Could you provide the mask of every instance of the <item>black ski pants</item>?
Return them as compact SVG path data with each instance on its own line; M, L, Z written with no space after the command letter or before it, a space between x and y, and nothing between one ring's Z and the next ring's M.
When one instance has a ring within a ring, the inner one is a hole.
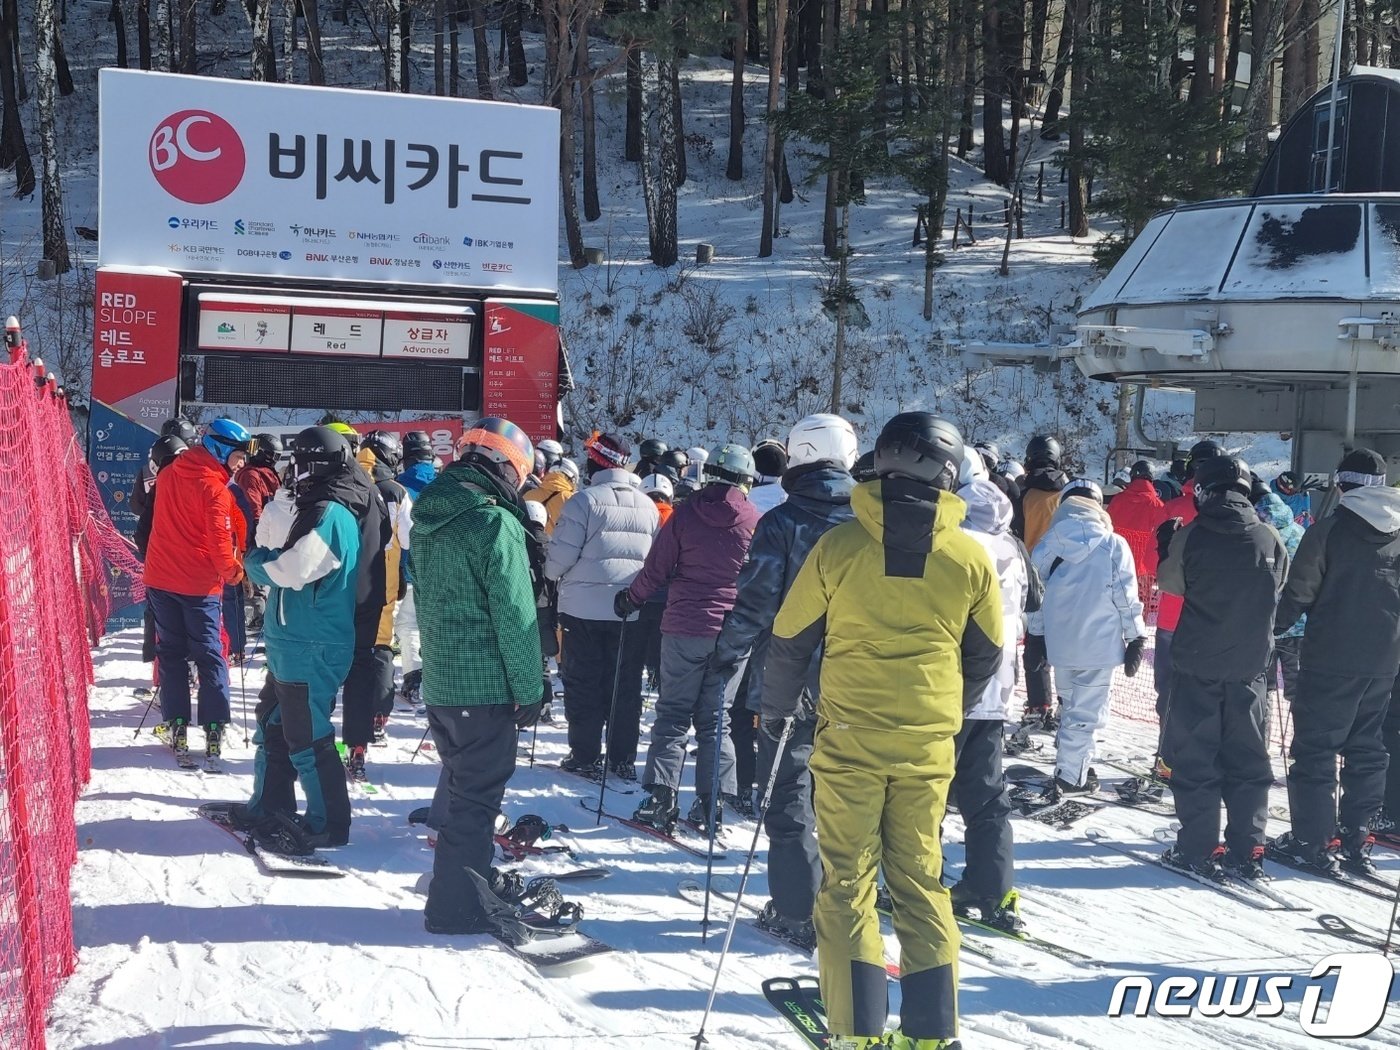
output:
M607 730L606 753L611 766L636 763L641 711L641 677L645 643L638 622L615 620L588 620L561 613L559 619L564 635L564 661L561 669L569 747L577 759L590 763L600 758L604 728L612 708L615 681L617 690L615 715ZM620 672L617 662L620 643L623 649Z
M1397 677L1391 695L1383 725L1383 739L1389 760L1387 772L1385 795L1385 808L1391 820L1400 820L1400 677Z
M1025 662L1024 650L1022 657L1027 697L1026 710L1043 712L1051 708L1054 695L1054 688L1051 669L1048 664L1033 672Z
M821 867L815 834L815 820L812 801L812 780L808 765L812 753L815 722L811 720L795 720L781 759L764 823L769 838L768 879L771 897L778 912L789 919L804 921L811 919L816 893L821 881ZM760 731L758 735L759 755L757 771L761 788L766 788L771 773L778 743Z
M967 719L955 740L956 764L949 794L962 816L965 828L965 866L961 884L966 895L977 900L994 899L999 903L1014 884L1013 857L1012 806L1002 770L1003 746L1003 722L998 720Z
M661 636L661 622L665 607L665 601L653 601L646 602L639 611L638 618L634 626L640 635L643 652L644 667L653 682L659 682L660 670Z
M432 808L441 813L425 916L428 921L448 928L480 919L486 912L476 886L468 874L468 868L482 877L488 887L491 882L491 862L494 852L494 828L506 787L516 765L517 731L512 703L459 707L428 706L429 725L441 763L439 781Z
M1171 767L1171 761L1168 755L1165 734L1165 728L1171 703L1173 670L1172 647L1174 632L1158 628L1155 635L1153 662L1153 679L1156 696L1156 711L1158 722L1158 754L1167 765Z
M366 746L371 742L373 735L373 723L375 715L386 716L392 714L394 699L394 669L392 648L387 645L374 645L356 648L353 660L342 690L342 737L347 747Z
M748 702L751 663L745 663L739 687L730 706L728 718L728 729L735 753L736 794L742 798L752 797L756 776L758 737L760 733L755 711L750 709Z
M1268 751L1268 703L1263 675L1247 682L1205 680L1175 669L1170 687L1171 701L1163 731L1164 753L1170 756L1172 791L1180 824L1176 846L1183 857L1192 861L1210 856L1220 843L1222 800L1226 810L1225 844L1233 855L1249 859L1255 847L1265 845L1269 790L1274 777Z
M1384 801L1388 763L1382 732L1394 685L1393 678L1370 678L1340 675L1311 670L1304 665L1299 678L1299 695L1292 704L1294 733L1290 749L1288 791L1294 835L1312 848L1327 844L1337 833L1339 824L1353 835L1366 834ZM1342 757L1340 808L1337 802L1337 756Z

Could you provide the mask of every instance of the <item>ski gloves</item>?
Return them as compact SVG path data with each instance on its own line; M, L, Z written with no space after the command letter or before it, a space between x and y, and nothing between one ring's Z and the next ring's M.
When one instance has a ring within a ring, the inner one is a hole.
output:
M1148 640L1144 637L1138 637L1129 642L1126 647L1123 664L1124 672L1128 678L1134 677L1142 664L1145 645Z

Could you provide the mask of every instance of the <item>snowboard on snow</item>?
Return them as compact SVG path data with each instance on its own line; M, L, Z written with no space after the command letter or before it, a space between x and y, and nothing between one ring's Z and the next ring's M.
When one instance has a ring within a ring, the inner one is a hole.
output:
M344 872L321 856L315 854L300 856L280 853L260 847L249 834L234 826L229 818L229 812L234 803L204 803L197 808L198 815L232 836L255 860L260 868L268 875L310 878L343 878Z

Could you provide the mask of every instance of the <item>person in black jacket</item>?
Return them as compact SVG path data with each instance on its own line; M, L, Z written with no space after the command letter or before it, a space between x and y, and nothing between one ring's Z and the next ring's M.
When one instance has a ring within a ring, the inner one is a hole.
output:
M789 465L781 480L788 498L759 519L747 559L738 579L736 604L724 622L710 665L730 669L731 676L747 655L747 703L754 715L761 710L766 655L773 621L807 556L819 538L836 525L853 519L850 503L855 482L850 473L857 454L856 435L849 422L832 414L817 414L799 421L789 438ZM784 754L780 756L776 780L764 822L769 838L769 885L772 896L759 916L758 925L794 942L815 949L812 910L821 875L812 804L812 783L808 763L813 748L814 707L804 707L792 727ZM757 782L763 791L772 772L778 742L771 734L760 731ZM811 662L812 697L814 706L819 656Z
M1386 488L1385 459L1370 449L1354 449L1343 458L1334 479L1342 493L1335 512L1307 529L1300 543L1278 611L1277 624L1291 627L1303 613L1309 615L1302 643L1298 695L1292 702L1294 734L1290 749L1288 783L1292 830L1271 843L1271 849L1322 873L1335 874L1339 866L1360 874L1372 874L1370 829L1383 803L1388 760L1381 731L1400 661L1400 490ZM1340 807L1336 800L1338 754L1343 758ZM1331 844L1340 836L1340 864Z
M1163 732L1172 761L1172 789L1180 825L1176 845L1164 855L1165 862L1217 878L1220 864L1231 874L1250 879L1262 878L1269 790L1273 776L1267 744L1267 699L1263 675L1272 649L1275 610L1289 562L1286 546L1273 527L1260 522L1250 500L1250 469L1237 457L1221 456L1202 461L1193 480L1199 516L1172 536L1166 560L1159 565L1158 584L1164 591L1182 596L1184 605L1174 639L1175 656L1170 705ZM1228 815L1224 860L1216 860L1222 799Z

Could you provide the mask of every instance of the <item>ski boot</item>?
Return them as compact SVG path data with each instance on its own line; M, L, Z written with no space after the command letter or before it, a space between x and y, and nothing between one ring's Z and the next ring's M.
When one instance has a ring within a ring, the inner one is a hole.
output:
M554 879L546 877L535 877L525 884L521 895L516 902L521 918L532 925L560 928L573 926L583 918L582 905L564 899Z
M831 1050L883 1050L889 1045L884 1036L840 1036L832 1035L826 1045Z
M1025 925L1019 914L1019 893L1013 888L1001 897L977 898L962 889L962 882L951 887L954 915L970 918L978 918L984 924L1006 932L1016 934L1024 931Z
M1043 745L1031 737L1026 727L1022 726L1005 736L1003 746L1005 754L1013 757L1042 750Z
M297 818L283 813L270 814L250 831L254 842L260 848L270 852L290 856L308 856L314 853L315 846L308 828Z
M669 835L674 831L679 814L675 789L662 785L655 785L648 788L649 796L634 812L632 819L640 823L647 824Z
M1063 795L1086 795L1095 793L1099 786L1099 779L1094 769L1090 768L1087 773L1083 784L1077 784L1061 776L1058 770L1051 784L1047 786L1047 791L1052 787L1056 789L1056 802Z
M417 709L421 703L421 685L422 673L420 668L404 675L399 691L397 701L401 708L412 711Z
M758 926L809 953L814 952L816 948L816 937L812 920L798 920L782 915L777 909L774 902L769 900L755 921Z
M714 807L714 827L710 827L710 799L705 796L697 795L690 808L687 815L687 822L704 835L713 838L722 830L723 822L723 807L722 802Z
M637 781L637 775L634 761L621 761L609 764L610 774L623 781L631 783Z
M602 761L599 757L591 760L584 760L578 756L571 750L560 763L560 768L567 772L575 773L591 778L597 778L601 776L602 766Z
M173 752L178 762L183 765L189 762L188 727L185 720L178 718L168 725L167 730L166 742Z
M386 727L388 719L387 715L377 715L373 716L372 729L372 736L371 745L379 747L387 746L388 742Z
M1346 828L1339 828L1339 840L1336 844L1340 850L1339 864L1342 870L1367 878L1376 878L1379 872L1370 855L1375 840L1373 835Z
M1213 882L1222 881L1223 874L1219 859L1219 848L1206 857L1189 858L1179 852L1178 848L1174 846L1163 852L1161 859L1165 865L1203 877Z
M757 816L757 811L751 793L745 794L727 794L723 796L724 802L743 818L749 820L754 820Z
M205 756L206 762L217 761L221 758L222 742L225 727L219 723L212 723L204 727L206 748Z
M1262 867L1266 848L1262 845L1252 846L1249 856L1243 856L1232 850L1226 850L1220 861L1221 867L1225 874L1244 881L1255 882L1267 881L1268 877Z
M364 783L368 781L366 769L366 748L363 744L348 748L345 757L346 778L348 782L357 783Z
M940 1038L915 1038L904 1035L901 1031L897 1030L889 1034L889 1039L886 1045L890 1050L962 1050L960 1040Z
M1313 846L1298 839L1293 832L1289 831L1270 842L1265 853L1276 853L1304 870L1331 878L1340 878L1341 869L1338 857L1333 851L1330 843L1320 846Z

